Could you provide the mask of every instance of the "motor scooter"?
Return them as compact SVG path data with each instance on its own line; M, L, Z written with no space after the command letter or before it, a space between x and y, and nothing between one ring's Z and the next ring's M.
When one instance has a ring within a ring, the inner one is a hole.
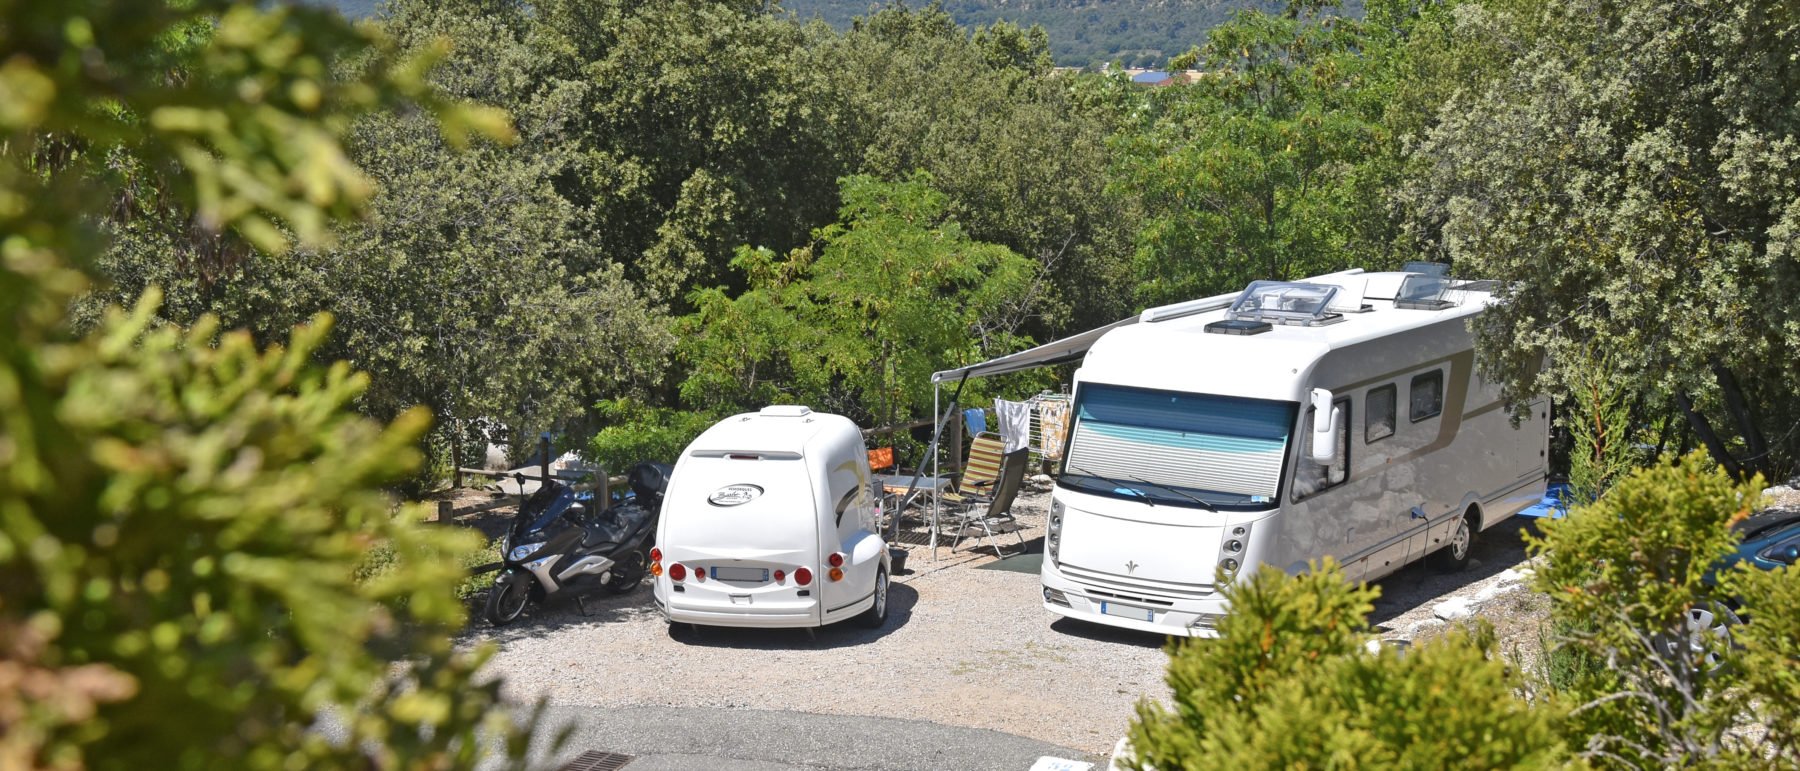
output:
M551 479L521 504L502 542L503 565L487 598L485 616L497 627L516 621L530 602L567 589L574 580L591 578L616 595L634 589L649 571L649 555L672 466L642 461L628 473L629 493L624 501L598 512L599 502L582 500L567 486ZM514 477L523 485L523 474Z

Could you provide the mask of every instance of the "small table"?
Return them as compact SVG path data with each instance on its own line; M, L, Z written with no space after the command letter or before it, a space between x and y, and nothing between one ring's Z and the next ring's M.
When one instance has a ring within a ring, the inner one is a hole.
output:
M884 510L886 501L891 499L900 504L899 498L906 495L909 489L913 491L915 500L922 501L928 497L932 498L951 489L951 477L932 477L924 475L900 474L878 474L873 477L884 494Z

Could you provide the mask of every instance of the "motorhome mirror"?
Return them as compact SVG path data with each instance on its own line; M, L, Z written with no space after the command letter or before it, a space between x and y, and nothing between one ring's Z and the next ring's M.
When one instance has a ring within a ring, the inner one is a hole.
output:
M1311 392L1311 398L1314 409L1313 416L1311 451L1311 458L1313 462L1323 465L1330 465L1336 461L1336 446L1335 435L1341 416L1341 410L1332 406L1333 393L1328 390L1315 388Z

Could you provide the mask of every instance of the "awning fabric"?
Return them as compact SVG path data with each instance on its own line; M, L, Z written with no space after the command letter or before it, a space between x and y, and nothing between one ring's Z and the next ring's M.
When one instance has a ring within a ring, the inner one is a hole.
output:
M1067 362L1081 358L1095 342L1108 331L1139 322L1140 317L1135 315L1114 323L1029 349L965 367L936 372L932 376L932 383L956 381L966 376L972 378L1011 373Z

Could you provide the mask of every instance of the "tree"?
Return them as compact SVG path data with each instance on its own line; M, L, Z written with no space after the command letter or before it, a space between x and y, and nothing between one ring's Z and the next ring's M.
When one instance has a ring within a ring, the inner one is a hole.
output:
M717 288L695 292L696 313L683 320L681 356L694 370L681 389L688 404L718 411L790 398L862 419L888 424L923 411L930 402L930 372L1016 348L1020 341L996 316L1027 289L1028 263L1002 246L973 242L947 213L948 197L931 187L931 176L921 172L900 183L884 183L862 175L843 180L843 223L819 230L820 251L797 250L782 259L768 249L743 249L735 264L747 273L752 289L734 298Z
M1278 15L1246 10L1208 34L1207 44L1175 59L1174 68L1202 67L1193 83L1155 89L1134 125L1120 136L1121 157L1113 185L1141 192L1147 219L1137 238L1134 272L1139 298L1149 304L1175 302L1238 288L1251 279L1286 279L1354 266L1375 267L1394 260L1389 249L1394 233L1384 202L1386 160L1398 155L1399 141L1384 125L1376 40L1355 20L1321 12L1333 3L1290 3L1290 12Z
M1784 3L1545 2L1523 0L1466 6L1459 14L1459 51L1493 65L1472 71L1417 150L1419 176L1405 191L1416 231L1425 245L1457 263L1460 274L1501 279L1503 303L1484 316L1478 329L1483 361L1515 395L1566 392L1575 351L1589 347L1613 351L1634 398L1634 425L1652 423L1665 414L1682 416L1718 463L1734 473L1787 470L1800 458L1800 403L1791 398L1800 360L1800 257L1794 242L1800 227L1795 138L1800 126L1789 96L1800 89L1800 65L1788 55L1800 21Z
M103 161L121 147L157 175L155 189L188 207L202 232L228 233L270 252L325 239L328 221L360 210L368 183L341 152L337 137L354 114L384 105L426 109L454 140L477 128L504 138L500 116L443 100L419 78L431 57L403 59L377 35L352 29L330 12L198 0L176 4L109 3L13 4L0 9L0 233L0 493L0 671L31 676L0 684L8 725L0 749L7 764L68 768L368 766L472 767L495 735L524 741L499 709L497 682L475 683L483 655L453 651L447 636L464 618L452 591L458 556L473 546L464 535L422 529L411 514L397 512L379 488L418 461L413 444L429 418L414 411L383 427L348 411L367 381L343 365L321 368L309 360L331 324L323 316L268 351L204 318L186 331L152 321L160 297L148 291L129 314L115 310L79 338L68 326L67 304L88 286L108 194ZM357 579L374 544L382 544L406 568ZM362 57L360 75L333 81L326 69L341 56ZM312 729L330 715L343 730L337 741Z
M1531 768L1555 766L1564 756L1553 731L1554 711L1514 697L1521 679L1492 654L1492 631L1455 632L1404 652L1364 650L1372 638L1366 620L1378 589L1348 585L1336 563L1328 559L1296 577L1264 564L1247 582L1223 583L1232 611L1219 623L1218 638L1171 641L1167 681L1174 692L1174 709L1144 701L1128 732L1132 755L1127 767L1164 769L1230 767L1259 768L1335 767L1348 768Z

